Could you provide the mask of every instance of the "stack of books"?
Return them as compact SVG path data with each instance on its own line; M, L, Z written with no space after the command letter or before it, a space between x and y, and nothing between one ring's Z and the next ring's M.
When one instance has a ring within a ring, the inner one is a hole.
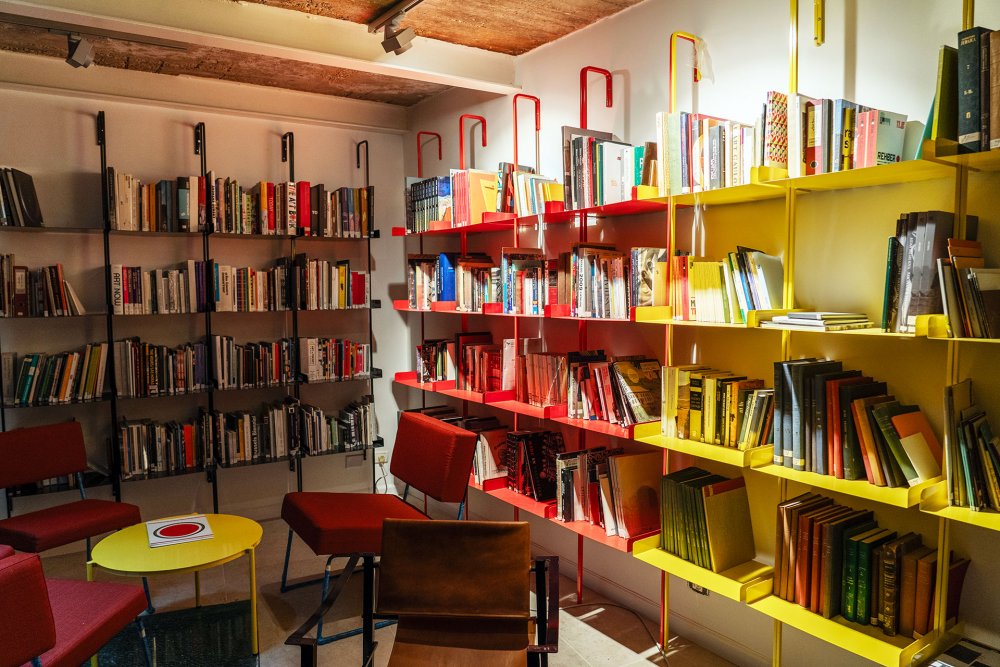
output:
M77 351L53 354L31 353L19 356L11 351L0 355L0 377L2 379L6 406L18 407L62 404L104 399L108 343L92 343Z
M689 467L663 476L661 482L661 549L713 572L721 572L754 559L755 551L749 505L745 481L741 476L732 479L697 468Z
M294 259L294 267L297 277L296 284L296 293L292 296L298 303L297 310L336 310L366 308L370 306L370 276L365 272L351 271L350 260L336 260L310 259L304 254L297 254Z
M503 247L501 257L501 295L504 314L543 315L545 305L549 304L550 288L547 268L543 251L537 248L523 248Z
M634 146L618 141L609 133L564 126L562 130L564 157L564 199L566 207L572 209L586 208L631 200L633 187L641 184L652 185L651 170L647 160L655 159L655 155L646 156L645 146Z
M202 342L190 343L174 347L143 342L137 336L116 341L114 345L117 394L119 398L135 398L166 395L177 395L205 391L209 386L211 365L206 344Z
M938 550L923 545L921 535L914 533L902 534L880 527L872 511L858 510L836 504L829 498L812 493L806 493L778 505L774 579L774 595L828 618L839 616L848 621L881 629L884 634L916 638L924 635L934 627L933 612ZM951 554L948 580L947 619L954 619L957 615L963 583L970 561Z
M290 310L291 268L287 258L279 258L271 269L256 269L252 267L237 267L225 265L210 259L209 268L213 277L214 296L210 300L215 312L257 312ZM190 296L190 288L186 291ZM190 285L190 272L188 277ZM195 288L197 294L197 282Z
M687 439L744 450L773 443L775 425L775 390L764 387L764 381L698 365L664 366L662 373L663 380L661 430L666 437Z
M524 370L523 381L518 383L517 388L519 392L518 399L531 405L541 407L567 404L568 388L568 367L566 355L554 353L542 353L527 353L524 357Z
M507 488L540 502L555 501L557 492L556 479L556 456L565 450L562 434L554 431L509 431L507 435L507 441L503 451L502 466L507 470Z
M567 416L571 418L606 421L612 424L626 426L659 420L661 405L661 376L659 360L642 357L608 358L602 349L567 353L567 359L569 380L567 402Z
M200 422L195 420L180 422L173 421L160 423L149 420L123 420L120 425L120 437L123 479L156 474L176 474L199 469L205 460L206 444L205 438L206 434L199 426Z
M774 316L771 320L762 321L759 325L763 328L774 328L807 331L840 331L872 328L873 323L865 314L827 311L793 311L785 315Z
M675 320L741 324L747 321L747 312L754 310L781 309L784 274L781 258L750 248L737 246L737 250L728 254L725 260L717 261L705 260L681 253L673 257L670 299L673 315Z
M657 153L660 157L659 188L661 196L698 192L746 184L751 181L751 168L760 164L756 157L755 128L751 125L701 114L660 112L656 114Z
M985 411L974 400L971 379L945 388L945 427L948 434L946 454L947 462L949 504L974 510L1000 510L1000 441L994 434Z
M451 171L452 215L452 227L459 227L480 224L483 220L483 214L497 212L498 201L498 179L497 172L472 169Z
M111 268L112 294L112 309L115 314L124 315L168 314L204 312L208 309L210 298L205 279L205 262L197 260L188 260L177 269L158 269L144 272L142 268L115 264ZM228 286L234 275L241 275L242 271L253 272L253 269L232 269L228 267L220 267L220 273L229 273ZM242 280L246 280L247 273L242 273Z
M973 27L957 34L957 48L943 45L939 52L937 75L938 82L929 125L925 138L953 143L958 153L970 153L1000 149L1000 94L995 83L1000 79L1000 35L995 31L980 27ZM951 146L940 147L946 150Z
M912 486L940 477L942 452L938 439L918 406L905 404L889 393L886 383L878 381L858 370L845 370L841 361L810 359L774 362L775 410L774 464L849 480L865 480L877 486L902 487Z
M0 226L27 227L40 227L44 226L43 220L32 177L27 173L11 168L1 168L0 173Z
M439 256L426 254L407 254L407 283L409 308L415 310L430 310L430 304L439 300L439 282L438 278Z
M13 253L0 255L0 317L55 317L84 315L87 311L70 283L64 278L62 264L57 264L37 269L16 265Z
M634 307L665 306L670 304L667 287L667 248L639 247L633 247L630 252L629 276L630 286L630 304Z
M628 319L631 302L631 283L629 279L628 257L610 244L592 243L574 243L570 252L560 254L556 284L557 290L557 303L570 304L570 316L583 318ZM550 277L547 284L551 286L552 281Z
M239 344L230 336L213 335L213 343L212 376L215 388L219 390L277 386L291 384L294 380L293 372L295 351L294 342L290 339L283 339L272 342L259 342Z
M308 382L327 382L354 379L365 379L371 377L371 357L369 344L342 339L319 337L299 337L298 342L298 369L300 381Z
M463 312L481 312L483 307L487 303L501 303L502 299L500 267L496 266L492 259L488 255L479 253L471 253L464 256L457 257L454 276L455 280L454 293L456 304L456 310Z
M1000 268L986 268L981 243L977 241L964 241L950 238L947 242L947 258L937 258L938 278L942 286L941 293L944 313L948 316L950 333L955 337L986 338L1000 338Z
M447 177L435 177L421 180L408 177L405 189L406 197L406 233L419 233L429 230L431 221L441 221L451 227L451 179Z
M348 404L334 414L328 414L323 409L305 404L300 404L298 413L300 431L297 447L306 454L313 455L336 452L360 451L373 447L375 435L375 423L374 406L369 395Z

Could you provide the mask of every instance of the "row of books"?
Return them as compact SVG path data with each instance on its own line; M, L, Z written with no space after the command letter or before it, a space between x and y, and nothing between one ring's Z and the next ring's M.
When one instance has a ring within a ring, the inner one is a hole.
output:
M342 408L331 413L317 407L304 404L300 405L299 413L300 441L298 446L303 454L312 455L364 450L374 446L377 428L374 404L371 396L363 396Z
M781 308L784 273L781 258L755 249L739 246L722 261L705 260L679 251L672 259L672 279L670 285L670 303L675 320L741 324L746 322L748 311Z
M941 476L942 451L938 439L918 406L905 404L889 393L887 384L865 375L859 370L845 370L842 361L809 358L774 363L774 464L849 480L865 479L873 485L896 487L912 486Z
M104 398L108 349L108 343L92 343L78 350L55 354L31 353L20 355L9 351L0 355L0 373L5 405L13 407L62 404L98 400Z
M290 384L295 380L294 375L296 350L293 339L283 339L272 342L260 342L236 343L232 336L212 335L213 344L212 377L215 388L220 390L244 388L277 386Z
M161 345L145 342L136 337L118 340L114 342L116 387L118 398L135 398L166 395L179 395L207 391L211 385L214 361L209 358L208 346L203 342L188 343L176 346Z
M869 329L874 325L865 313L855 313L828 311L791 311L784 315L775 315L769 320L760 321L761 328L772 328L805 331L842 331L862 329Z
M291 262L286 258L279 258L271 269L262 269L223 265L213 261L211 267L214 274L214 310L218 312L257 312L287 310L295 303L298 310L337 310L369 307L370 303L370 282L368 273L350 270L350 260L336 260L310 259L306 254L297 254ZM292 290L292 279L296 286Z
M568 365L566 355L556 353L530 352L522 356L518 355L517 359L523 359L523 375L515 366L515 373L523 378L516 384L517 400L541 407L566 404L568 393Z
M985 411L974 399L971 380L965 380L945 388L945 428L948 435L945 454L949 505L967 507L975 511L984 510L1000 511L1000 440L995 436Z
M777 426L775 389L765 388L764 381L700 365L664 366L662 373L662 406L661 431L667 437L693 440L743 450L772 443Z
M304 253L295 256L295 266L297 273L297 291L293 298L297 298L299 310L332 310L366 308L370 306L370 275L364 272L352 271L349 260L330 261L322 259L309 259Z
M633 146L620 141L610 133L565 126L562 128L564 201L566 208L577 209L598 206L631 200L633 186L654 184L652 178L653 166L658 154L649 143L645 146Z
M323 184L313 185L307 181L274 183L265 181L257 182L249 189L244 189L235 178L217 178L212 171L206 176L181 177L144 184L137 178L108 167L111 229L131 231L176 232L206 231L237 234L362 238L370 236L373 229L374 188L342 188L329 192Z
M940 53L938 72L938 89L932 113L933 125L939 130L935 138L957 141L959 150L966 153L1000 149L1000 92L996 83L1000 80L1000 35L990 29L974 27L958 33L957 47L943 46Z
M372 368L370 344L341 339L321 337L299 337L298 342L298 370L301 378L306 382L328 382L371 377Z
M0 168L0 226L25 227L42 227L44 224L32 176L15 168Z
M87 311L70 283L64 278L62 264L57 264L36 269L16 265L14 254L0 255L0 317L51 317L84 315Z
M741 185L751 183L751 168L760 164L755 158L758 141L754 126L701 114L679 113L656 113L657 154L662 157L658 164L658 185L662 195L688 193Z
M603 527L608 537L637 538L659 530L659 477L662 458L658 453L630 454L619 448L608 449L597 447L589 449L557 455L557 519L565 521L588 521L593 525Z
M171 314L205 312L210 304L215 305L215 299L210 299L205 280L205 261L187 260L179 268L145 271L141 268L117 264L111 265L112 301L112 311L118 315ZM239 285L246 285L251 269L235 269L213 263L213 274L219 275L219 285L226 284L225 294L220 291L219 303L222 308L228 308L230 296L236 302L246 299L242 288L238 298L230 293L234 275L242 271L247 273L240 275ZM255 275L259 273L267 284L267 292L281 293L285 279L284 270L272 276L270 272L256 272L251 283L259 282ZM277 281L277 287L270 284L273 280ZM227 303L221 304L224 296Z
M921 535L912 532L903 534L879 526L872 510L857 510L834 503L832 499L813 493L807 493L778 504L773 594L829 618L839 616L848 621L881 629L884 634L917 638L933 629L938 551L922 544ZM971 561L951 554L949 558L948 595L946 602L946 619L956 619L965 576Z
M122 420L119 429L119 439L121 448L122 480L155 474L175 474L198 469L212 461L211 449L206 450L207 433L202 426L204 421L199 415L199 419L182 422L172 421L161 423L150 420Z
M942 287L940 291L944 313L948 316L950 334L955 337L984 338L1000 338L1000 268L986 268L981 242L973 240L963 241L956 239L947 239L947 257L937 257L937 275Z
M567 414L569 418L604 421L617 425L625 426L659 420L661 405L661 369L659 360L638 356L620 358L608 357L603 349L567 353L568 377Z
M713 572L722 572L752 560L755 552L749 504L744 477L729 478L694 467L688 467L663 476L660 481L661 513L661 549Z

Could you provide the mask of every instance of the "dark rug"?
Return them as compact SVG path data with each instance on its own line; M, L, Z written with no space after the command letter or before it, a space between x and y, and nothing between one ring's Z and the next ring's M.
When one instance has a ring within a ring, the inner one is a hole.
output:
M258 667L258 658L251 653L250 601L239 601L232 603L171 611L141 617L146 633L146 641L156 667L196 667L205 666L234 667ZM99 653L100 667L142 667L146 664L143 652L143 645L135 625L131 624L110 641Z

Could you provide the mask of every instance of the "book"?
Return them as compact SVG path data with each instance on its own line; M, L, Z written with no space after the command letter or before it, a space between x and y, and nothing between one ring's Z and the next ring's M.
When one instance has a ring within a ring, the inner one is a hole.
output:
M988 38L990 31L980 27L974 27L960 32L958 36L958 52L957 56L958 78L958 115L957 138L960 152L976 152L983 150L981 116L982 110L981 75L982 41Z
M653 452L647 454L621 455L613 456L608 459L610 483L615 504L615 515L619 536L626 538L631 538L655 531L659 528L661 454Z
M214 535L208 519L205 515L192 515L188 516L145 522L150 549L197 541L212 539Z

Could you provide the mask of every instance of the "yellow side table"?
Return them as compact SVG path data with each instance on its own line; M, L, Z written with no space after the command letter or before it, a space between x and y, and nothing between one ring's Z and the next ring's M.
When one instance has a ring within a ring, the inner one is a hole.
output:
M193 572L195 576L196 605L200 605L199 571L219 566L245 555L249 558L252 651L255 655L259 653L257 620L257 602L255 564L255 548L262 538L262 528L256 521L237 516L221 514L207 514L206 518L214 536L210 539L153 548L149 547L146 525L142 523L126 528L107 537L94 547L91 559L87 564L87 579L92 580L95 566L117 575L137 577L155 576L160 574Z

